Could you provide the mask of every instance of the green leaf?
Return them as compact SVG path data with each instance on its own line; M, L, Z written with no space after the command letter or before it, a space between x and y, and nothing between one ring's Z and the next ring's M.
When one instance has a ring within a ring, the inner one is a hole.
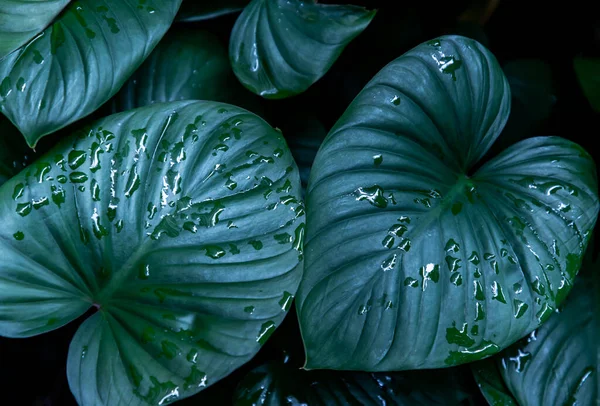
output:
M305 274L298 295L297 308L307 355L307 367L375 371L436 368L475 361L498 352L538 327L564 299L577 272L599 210L595 163L580 146L558 137L538 137L519 142L478 169L479 161L500 134L510 111L509 86L494 56L477 42L458 36L447 36L424 43L389 64L370 81L327 136L315 159L307 192L308 217Z
M470 395L467 387L460 373L456 368L433 371L413 371L409 373L395 372L382 373L319 371L305 371L297 369L286 363L271 362L258 367L252 371L240 382L233 397L235 406L277 406L286 404L319 406L342 405L382 406L389 405L463 405Z
M161 102L188 100L206 100L227 102L238 105L240 90L245 91L236 80L231 70L226 49L213 34L200 30L181 30L168 32L149 57L127 82L113 100L113 110L117 112Z
M0 6L0 59L24 45L47 27L69 2L69 0L3 0Z
M67 371L71 388L80 405L158 403L162 400L186 397L222 378L251 358L283 319L300 280L304 214L298 171L282 136L255 115L234 106L219 103L186 101L152 106L110 116L69 138L0 188L0 257L0 335L11 337L26 337L59 328L94 306L99 309L80 329L71 344Z
M499 369L494 357L470 364L475 379L481 391L490 406L518 406L518 404L510 393L503 380Z
M520 343L508 349L498 361L498 367L508 388L520 405L592 405L600 401L600 397L598 373L600 372L600 346L598 336L600 329L600 279L598 271L600 263L596 263L589 274L579 277L572 292L561 311L549 318L547 322Z
M575 72L579 81L581 87L590 104L595 111L600 111L600 58L575 58L574 63Z
M182 0L106 0L100 5L96 0L79 0L70 4L56 21L28 44L0 61L0 109L23 133L29 145L34 147L40 138L90 114L116 93L128 78L147 57L171 24Z
M288 0L253 0L244 10L236 22L231 36L229 51L234 73L243 85L256 94L269 99L279 99L302 93L325 74L339 56L348 43L364 30L375 15L375 11L369 11L361 7L318 4L312 1Z
M177 17L177 21L188 22L194 22L201 21L241 11L248 4L250 0L231 0L209 1L185 0Z

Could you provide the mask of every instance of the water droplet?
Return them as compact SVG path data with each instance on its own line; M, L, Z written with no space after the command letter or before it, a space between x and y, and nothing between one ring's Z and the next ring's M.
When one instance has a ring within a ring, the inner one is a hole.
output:
M467 333L468 327L467 323L463 323L461 330L457 329L454 323L452 327L446 329L446 341L450 344L456 344L463 347L469 347L474 346L475 342Z
M517 319L521 318L525 313L527 310L529 306L527 304L520 300L516 299L513 300L514 308L514 317Z
M415 279L411 277L407 277L404 281L404 286L409 286L414 288L418 287L418 280Z
M374 166L376 167L380 166L383 161L383 156L380 154L378 154L373 156Z
M22 77L20 77L17 82L16 87L17 90L21 92L25 91L26 87L26 83L24 78Z
M143 280L147 280L149 278L150 274L150 265L148 264L141 264L138 271L138 278Z
M425 266L421 267L419 271L422 279L422 283L421 283L423 292L427 286L427 281L430 280L436 284L439 280L439 265L437 264L430 263Z
M492 299L500 302L504 304L507 304L503 291L502 286L496 281L494 281L492 285L492 292L493 296Z
M260 250L263 248L263 244L261 241L257 240L252 240L248 242L249 245L253 245L251 246L256 250Z
M377 185L363 188L359 188L353 193L357 196L356 199L357 201L361 201L366 200L372 205L379 208L386 208L388 204L388 200L384 195L384 190Z
M4 98L8 97L11 94L12 90L12 82L10 78L11 77L5 77L1 83L0 84L0 96Z
M14 232L13 237L18 241L22 241L25 237L24 233L20 231L19 231L15 233Z
M16 185L15 186L12 197L15 201L22 197L24 193L24 188L25 188L23 183L20 183Z
M401 102L401 101L399 97L395 95L390 101L390 102L396 106L399 106Z
M253 314L255 310L255 307L253 306L247 306L244 308L244 312L251 314Z
M384 260L381 264L381 269L385 272L392 270L395 266L397 262L397 254L393 254Z
M36 64L42 64L44 61L44 59L40 52L37 50L33 50L33 59Z
M88 180L88 176L85 173L81 172L72 172L71 174L70 172L69 178L71 182L76 184L85 182Z
M263 323L257 336L256 340L260 345L264 345L273 332L275 331L276 327L275 323L272 321L268 321L264 323Z
M284 311L288 311L291 307L294 297L290 292L284 291L283 296L283 298L279 301L279 305L280 305L282 310Z

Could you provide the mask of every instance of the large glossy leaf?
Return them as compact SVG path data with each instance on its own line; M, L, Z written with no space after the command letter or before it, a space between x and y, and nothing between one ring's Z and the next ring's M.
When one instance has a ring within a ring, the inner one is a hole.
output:
M320 406L341 405L378 406L401 405L405 406L430 405L455 405L468 404L469 392L460 372L455 369L447 369L436 371L423 371L379 373L324 371L303 371L282 363L272 362L255 368L241 381L233 397L235 406L277 406L286 404Z
M278 99L291 96L303 92L325 74L341 53L347 44L365 29L375 15L375 11L369 11L361 7L318 4L313 1L287 0L253 0L244 10L236 22L231 36L229 51L234 73L245 87L253 92L266 98Z
M185 0L177 17L177 21L188 22L192 22L201 21L240 11L248 4L250 0L231 0L209 1Z
M533 138L516 144L478 169L479 161L500 133L509 113L510 94L507 82L494 57L476 41L450 35L420 45L389 64L363 89L324 141L314 163L307 193L308 216L305 275L298 294L297 308L307 355L307 367L377 371L444 367L472 361L494 354L533 330L545 320L568 293L599 211L594 161L578 145L557 137Z
M113 115L72 136L0 188L0 256L0 335L12 337L25 337L52 330L76 318L94 305L99 310L80 327L70 346L68 376L73 393L81 405L156 404L187 396L213 383L250 359L282 320L299 284L304 215L298 171L282 136L253 113L222 103L186 101L153 106Z
M504 352L502 357L498 359L498 367L508 388L520 405L525 406L554 404L561 405L596 405L600 403L600 381L598 375L600 371L600 279L599 275L600 262L592 268L591 273L578 280L564 307L559 313L554 315L531 336Z
M70 4L56 21L26 45L0 61L0 109L22 132L30 146L35 146L39 139L91 113L116 93L127 79L147 57L171 24L182 0L104 0L101 4L94 0L79 0Z
M111 107L116 112L163 102L186 100L206 100L227 102L236 105L247 104L247 100L243 100L242 92L254 97L239 85L232 72L226 49L214 35L206 31L192 29L171 31L167 34L144 63L126 83L114 99Z
M11 52L21 47L46 28L69 2L69 0L3 0L0 4L0 60Z

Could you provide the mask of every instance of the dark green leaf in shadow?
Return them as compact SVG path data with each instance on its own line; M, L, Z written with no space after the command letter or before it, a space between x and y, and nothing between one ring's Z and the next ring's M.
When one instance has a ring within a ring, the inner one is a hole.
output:
M244 10L235 24L230 41L229 52L234 73L243 85L253 92L266 98L277 99L292 96L303 92L324 75L339 56L348 43L363 31L375 15L375 11L369 11L361 7L318 4L312 1L288 0L253 0Z
M126 83L121 90L112 100L112 111L118 112L162 102L186 100L208 100L225 102L244 107L256 113L261 112L260 99L241 86L232 73L226 49L214 35L206 31L194 29L169 31L150 56Z
M460 368L423 371L375 373L328 371L307 371L295 368L287 363L271 362L252 370L240 383L234 395L234 406L277 406L286 404L295 405L325 406L344 405L369 406L385 406L396 405L400 406L435 405L467 405L470 394L470 390Z
M107 117L73 135L0 187L0 257L0 335L11 337L27 337L55 329L71 321L94 306L100 310L83 323L71 343L67 371L72 392L81 405L160 404L188 396L217 381L253 357L282 320L290 306L300 280L304 225L304 214L298 171L282 136L260 118L237 107L221 103L185 101L151 106Z
M23 133L29 145L34 147L40 138L92 113L117 92L128 78L142 63L170 26L182 0L105 0L100 4L94 0L79 0L70 4L54 23L27 44L0 61L0 109Z
M221 0L217 1L197 0L184 0L176 19L177 21L186 22L192 22L201 21L241 11L251 0Z
M518 406L518 404L509 391L505 384L495 359L495 356L487 359L470 364L474 377L482 393L489 405L494 406Z
M600 112L600 58L576 58L574 61L574 68L581 87L590 104L594 110Z
M510 110L510 87L494 56L479 43L460 36L446 36L424 43L387 65L364 88L325 139L314 162L307 191L308 214L305 273L297 298L297 310L307 355L307 368L379 371L440 368L479 360L500 351L537 328L568 295L599 212L595 163L579 145L557 137L540 137L523 140L481 166L481 160L502 131Z

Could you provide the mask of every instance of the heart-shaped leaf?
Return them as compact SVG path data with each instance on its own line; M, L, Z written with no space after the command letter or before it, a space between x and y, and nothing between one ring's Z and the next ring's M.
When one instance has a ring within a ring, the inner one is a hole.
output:
M79 0L71 3L54 23L26 45L0 61L0 109L23 133L29 145L34 147L40 138L61 128L93 112L117 92L123 84L150 53L171 24L182 0L104 0L101 5L95 0Z
M192 22L201 21L240 11L248 4L250 0L230 0L208 1L186 0L182 3L181 9L177 16L177 21L188 22Z
M229 51L234 73L243 85L253 92L266 98L277 99L292 96L303 92L324 75L339 56L348 43L364 30L375 15L375 11L369 11L361 7L318 4L313 1L287 0L253 0L244 10L236 22L231 36Z
M297 309L307 354L307 367L377 371L443 367L478 360L503 349L539 326L565 297L576 274L599 210L595 164L580 146L557 137L533 138L517 143L477 170L478 162L501 132L510 111L509 86L494 56L476 41L452 35L424 43L389 64L364 88L326 138L315 159L307 192L308 217L305 274L298 294Z
M552 315L548 321L527 338L505 351L501 357L497 359L497 366L510 392L521 406L527 406L555 404L560 405L592 405L600 402L600 382L598 375L600 368L600 343L598 334L600 330L600 291L599 262L593 268L591 273L582 277L577 282L563 309L557 314Z
M166 34L148 58L123 87L113 100L112 106L114 113L161 102L188 100L206 100L226 102L237 105L250 104L245 96L256 97L244 89L235 78L231 69L226 48L220 42L217 37L206 31L189 29L172 31Z
M285 364L271 362L254 369L241 381L234 395L234 405L239 406L277 406L286 404L320 406L347 405L379 406L396 405L462 405L470 396L469 390L460 373L456 368L433 371L421 371L380 373L325 371L304 371Z
M0 59L25 44L46 28L69 2L69 0L3 0L0 4Z
M0 188L0 256L0 335L12 337L25 337L52 330L76 318L93 306L100 310L84 322L71 343L68 365L69 383L80 405L158 403L185 397L218 380L251 358L281 321L290 306L300 280L304 214L298 171L282 136L254 114L222 103L187 101L156 105L111 116L72 136Z

